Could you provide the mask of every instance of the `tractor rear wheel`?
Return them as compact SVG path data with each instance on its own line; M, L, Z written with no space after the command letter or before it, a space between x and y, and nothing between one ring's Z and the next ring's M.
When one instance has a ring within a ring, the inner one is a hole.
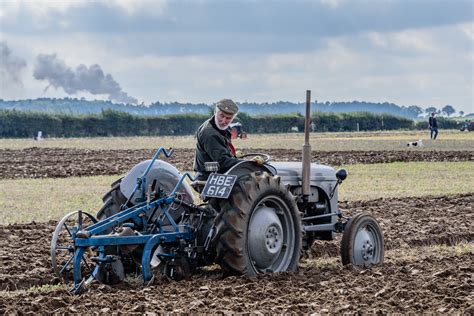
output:
M111 184L111 190L105 194L102 199L104 203L102 207L97 214L97 219L102 220L112 216L116 214L120 211L121 206L127 201L127 199L120 190L120 186L122 177Z
M219 263L225 275L240 275L244 274L252 276L262 273L289 271L296 271L301 253L302 238L301 219L297 206L291 193L282 184L279 177L275 177L265 172L254 172L249 175L241 177L235 185L228 199L220 201L220 213L215 220L217 231L216 262Z

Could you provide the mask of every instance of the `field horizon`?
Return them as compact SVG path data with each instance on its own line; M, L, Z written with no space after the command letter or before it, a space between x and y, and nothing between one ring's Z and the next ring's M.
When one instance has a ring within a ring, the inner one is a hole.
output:
M310 133L310 143L313 151L374 150L372 151L395 150L448 151L452 150L459 151L474 151L474 133L466 132L461 132L457 130L441 130L436 141L430 141L428 130L424 131L395 131L361 132L315 133ZM102 149L156 149L160 147L171 148L194 148L196 141L193 135L188 136L124 137L71 138L46 138L41 141L36 141L32 139L0 139L0 149L21 149L37 147L42 148L69 148L97 150ZM285 134L249 134L247 139L238 139L232 140L235 146L242 149L251 148L262 148L301 149L304 142L304 133L287 133ZM408 147L407 143L422 140L423 144L421 148Z

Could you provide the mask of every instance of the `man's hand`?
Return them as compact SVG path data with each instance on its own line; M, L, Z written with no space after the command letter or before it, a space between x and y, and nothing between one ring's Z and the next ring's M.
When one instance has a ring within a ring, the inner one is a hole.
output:
M263 165L264 163L264 158L260 156L256 156L254 157L250 160L254 162L258 165Z

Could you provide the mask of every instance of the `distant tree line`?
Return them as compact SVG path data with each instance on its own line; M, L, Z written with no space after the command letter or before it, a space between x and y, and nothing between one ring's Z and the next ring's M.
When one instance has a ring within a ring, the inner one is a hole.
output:
M0 109L12 109L24 111L39 111L52 113L75 114L99 114L104 110L112 110L124 112L131 114L146 116L156 116L182 114L207 114L213 105L202 103L198 104L173 102L169 103L156 102L149 105L144 105L118 104L107 101L98 100L90 101L84 99L70 98L65 98L45 98L11 101L7 101L0 99ZM426 116L432 112L449 116L456 112L453 106L447 105L440 109L433 107L429 107L424 109L417 105L401 106L391 103L376 103L368 102L352 101L350 102L324 102L312 103L312 108L320 112L342 113L353 112L367 112L383 114L386 113L398 116L414 119ZM285 101L279 101L272 103L251 103L247 102L239 103L240 111L253 116L259 116L279 114L298 113L305 114L305 104Z
M459 127L459 122L455 121L455 120L443 117L437 117L437 121L439 128L444 129L458 129ZM424 121L419 121L415 122L415 129L419 130L428 129L428 121L426 120L422 120Z
M327 113L323 112L312 115L311 120L314 124L314 131L318 132L329 132L352 131L364 131L387 130L410 129L414 129L414 121L403 117L398 117L388 114L383 115L366 112L342 113ZM285 114L270 116L262 116L252 117L244 113L239 113L237 118L242 124L245 130L252 133L275 133L296 131L303 132L304 128L305 118L300 113Z
M104 110L100 114L84 115L56 114L40 112L28 112L12 110L0 110L0 137L9 137L18 138L33 137L41 130L44 137L86 137L109 136L135 136L158 135L186 135L193 134L207 116L194 114L162 116L138 116L123 112L108 110Z
M37 131L42 131L43 137L86 137L109 136L147 136L170 135L193 135L201 123L207 119L210 115L191 114L160 116L139 116L119 111L105 110L99 114L83 115L57 114L40 112L8 110L0 110L0 138L32 138L37 135ZM311 118L314 131L332 132L345 131L363 131L413 129L424 129L428 126L426 122L416 123L412 120L387 114L382 115L364 112L355 113L318 113ZM236 120L241 122L245 131L249 133L276 133L299 132L304 131L304 117L298 113L269 116L257 116L253 117L245 113L239 113ZM456 123L447 119L439 118L440 128L457 128Z

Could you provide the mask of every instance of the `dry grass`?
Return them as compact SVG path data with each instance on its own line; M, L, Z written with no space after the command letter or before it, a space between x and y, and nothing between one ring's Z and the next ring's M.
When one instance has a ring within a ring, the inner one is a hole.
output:
M417 150L474 150L474 133L463 133L456 130L441 130L437 142L431 143L429 139L428 131L412 131L341 133L311 133L311 144L313 150L329 151L340 150L413 150L413 148L407 148L406 144L411 141L422 139L426 147ZM50 147L96 149L154 149L159 147L188 148L194 148L195 140L193 136L164 136L160 137L110 137L88 138L52 138L37 142L31 139L0 139L0 149L20 149L32 147ZM256 135L250 134L247 139L243 140L238 139L234 141L237 148L271 148L300 149L304 139L303 133L293 133L291 134L262 134Z
M101 198L109 189L112 182L119 177L115 176L99 176L97 177L76 177L56 179L51 178L45 179L32 179L0 180L0 224L19 222L44 221L52 219L57 221L64 215L72 211L80 209L95 215L101 206L102 202Z
M349 175L340 188L339 193L339 200L368 200L383 197L401 197L435 195L450 195L454 194L474 192L474 162L412 162L408 163L398 162L385 164L356 165L342 166L348 170Z
M430 163L424 162L413 162L409 163L399 163L343 166L349 171L349 175L340 188L339 195L339 200L367 200L382 197L393 197L433 195L444 195L474 192L474 162L466 162ZM34 179L0 180L0 224L19 222L58 220L68 212L80 209L95 215L102 205L102 196L109 190L110 184L119 176L97 176L93 177L75 177L60 179Z

